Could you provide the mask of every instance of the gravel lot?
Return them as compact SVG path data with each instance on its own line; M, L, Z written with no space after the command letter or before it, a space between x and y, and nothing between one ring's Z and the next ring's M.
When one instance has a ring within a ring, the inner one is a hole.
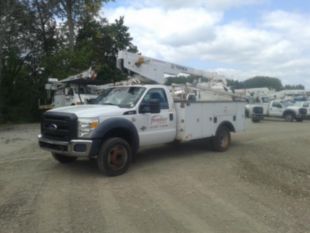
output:
M288 123L281 121L265 121L258 124L248 123L248 131L232 136L233 143L229 151L222 153L215 153L207 149L206 143L198 142L179 145L165 145L140 151L137 160L131 167L128 173L120 177L108 178L99 173L94 162L81 160L69 165L62 165L53 160L51 156L38 148L36 137L39 131L39 125L34 124L0 127L0 233L22 232L37 233L52 232L108 232L123 233L176 232L227 233L310 232L310 121L299 123Z

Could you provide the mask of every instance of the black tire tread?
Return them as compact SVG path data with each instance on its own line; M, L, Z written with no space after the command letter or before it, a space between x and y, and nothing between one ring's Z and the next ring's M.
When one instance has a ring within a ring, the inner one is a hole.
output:
M113 137L115 138L110 138L103 142L103 143L99 152L99 154L97 160L97 164L99 169L104 175L111 176L117 176L122 174L126 172L128 169L132 159L132 151L130 146L127 141L122 138L118 137ZM107 155L106 153L109 148L117 143L121 143L122 144L126 147L128 154L128 161L124 168L118 171L115 171L109 168L109 166L107 164Z
M216 134L212 139L211 141L213 150L218 152L222 152L226 151L229 147L231 142L231 138L230 131L227 127L223 126L220 126L217 130ZM224 147L221 146L220 143L219 135L222 130L224 130L228 133L229 141L228 146L224 148Z

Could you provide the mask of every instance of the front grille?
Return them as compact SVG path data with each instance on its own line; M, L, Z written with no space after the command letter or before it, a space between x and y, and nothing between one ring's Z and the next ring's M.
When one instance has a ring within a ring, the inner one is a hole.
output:
M68 113L54 112L47 112L43 114L41 122L41 133L43 137L48 139L62 141L69 141L72 139L77 138L77 119L76 115Z
M302 115L306 115L307 113L307 109L303 108L301 108L300 110L299 108L299 113Z
M257 114L263 114L263 108L261 107L254 107L253 110L254 113Z

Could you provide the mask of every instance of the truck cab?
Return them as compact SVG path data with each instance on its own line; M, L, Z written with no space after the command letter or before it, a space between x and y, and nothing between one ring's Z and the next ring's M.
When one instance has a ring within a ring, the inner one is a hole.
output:
M94 94L93 94L87 86L83 85L74 84L70 84L62 88L57 89L54 94L53 99L53 107L56 108L67 106L85 104L90 100L95 98L98 96Z
M307 109L307 118L310 118L310 101L297 101L299 102L295 102L294 105L299 107Z
M43 114L41 125L41 135L39 135L39 143L40 147L53 153L54 158L61 162L71 162L75 160L79 157L96 157L100 152L101 147L104 141L108 138L117 138L123 140L123 147L128 149L127 155L129 160L140 146L146 146L155 144L168 143L174 141L176 137L176 114L172 99L166 86L157 85L147 85L145 86L125 86L113 88L100 102L95 105L85 105L65 107L53 109ZM116 155L114 163L119 162Z
M248 103L245 108L245 113L247 117L251 118L254 123L259 122L265 118L263 117L267 114L267 110L269 105L270 100L269 97L265 96L259 96L253 97L255 96L250 96L246 98Z

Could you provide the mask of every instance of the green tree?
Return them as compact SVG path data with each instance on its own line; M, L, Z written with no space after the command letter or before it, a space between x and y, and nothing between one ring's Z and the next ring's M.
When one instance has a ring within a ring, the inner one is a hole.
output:
M243 89L244 87L244 83L241 81L237 80L227 79L227 84L232 90L239 89Z
M115 67L115 57L118 50L123 49L137 50L134 45L122 18L110 23L105 19L101 19L97 14L102 4L107 1L86 0L76 1L63 0L62 3L72 3L74 24L74 39L70 47L66 35L70 34L68 27L62 27L59 23L59 7L60 1L56 0L5 0L0 2L0 121L31 121L39 118L38 99L44 96L44 85L49 77L61 79L86 69L94 63L101 79L108 81L116 81L125 77Z
M283 88L283 89L288 90L305 90L305 87L303 85L299 84L300 85L285 85Z
M119 50L127 49L133 51L137 51L137 48L132 43L132 39L128 32L128 28L124 24L124 20L122 17L109 25L105 19L98 21L85 18L84 20L80 22L80 29L78 32L75 49L76 57L84 58L77 61L84 63L82 64L77 64L78 67L88 67L92 64L94 64L98 73L98 79L104 80L107 82L114 82L123 79L124 77L118 69L116 69L116 57Z
M278 91L282 89L283 87L281 81L277 78L261 76L258 76L251 78L243 82L244 88L256 88L267 87L271 89L274 89Z
M73 50L75 38L75 31L78 20L79 21L84 18L94 18L94 16L97 16L102 4L110 1L112 0L52 0L54 1L56 5L56 9L55 13L60 17L65 20L66 24L66 26L68 29L68 34L67 32L68 37L69 47Z

